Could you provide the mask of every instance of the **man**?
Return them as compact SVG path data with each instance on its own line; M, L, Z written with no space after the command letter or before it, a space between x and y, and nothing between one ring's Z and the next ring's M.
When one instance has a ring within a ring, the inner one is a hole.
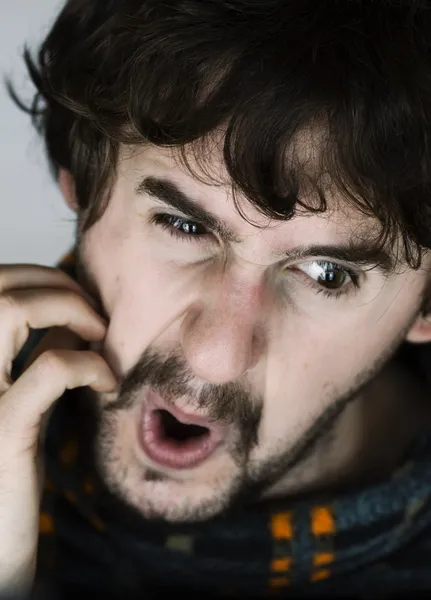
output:
M68 598L84 591L101 598L153 598L166 591L201 596L368 597L425 594L431 590L431 417L427 364L431 338L430 297L431 235L431 5L422 1L250 0L68 0L34 62L27 51L25 60L38 91L30 113L45 138L50 163L66 200L77 216L76 248L56 269L23 264L0 268L3 379L0 411L2 438L0 581L5 591ZM44 480L38 529L38 484Z

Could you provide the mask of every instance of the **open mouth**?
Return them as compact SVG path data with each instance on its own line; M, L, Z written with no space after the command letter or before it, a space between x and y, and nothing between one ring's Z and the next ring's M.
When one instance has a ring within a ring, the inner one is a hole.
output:
M179 445L189 440L198 439L209 435L209 428L197 425L189 424L185 424L176 419L169 411L161 409L155 411L157 412L160 420L160 427L162 436L167 440L180 443Z
M211 455L222 439L221 429L215 424L204 418L187 414L172 406L168 406L160 399L155 403L151 402L144 406L140 431L140 439L143 449L150 459L165 467L178 469L191 468L204 461Z

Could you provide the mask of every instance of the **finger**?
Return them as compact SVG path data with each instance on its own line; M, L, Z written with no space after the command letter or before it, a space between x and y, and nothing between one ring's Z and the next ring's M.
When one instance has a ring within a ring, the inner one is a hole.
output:
M66 327L80 337L88 341L99 341L105 336L107 324L88 304L81 296L69 290L47 288L38 290L32 289L14 290L0 297L0 383L8 384L12 362L18 355L28 336L29 328L36 329L58 326Z
M0 589L6 591L12 588L14 592L10 597L24 597L21 591L33 578L33 570L37 549L39 502L41 488L38 469L42 464L38 461L38 431L42 417L65 390L84 385L90 385L97 390L109 390L117 384L107 365L100 356L92 352L79 352L60 350L47 352L39 357L35 362L0 399L0 497L0 521L1 527L0 562Z
M40 265L24 264L9 264L5 265L0 265L0 294L9 290L15 289L36 288L67 288L82 294L95 309L96 307L96 302L87 291L83 289L81 285L66 273L60 269Z
M48 350L58 349L73 350L83 350L87 348L88 344L71 331L61 327L52 327L44 336L42 340L33 350L28 357L23 366L23 372L42 354ZM51 406L42 418L39 433L39 442L41 448L44 444L47 424L54 405Z
M0 399L0 450L4 463L5 454L11 458L15 458L17 454L30 451L35 452L40 425L43 416L57 399L62 396L67 389L88 386L96 391L103 392L113 391L117 386L117 380L107 364L100 355L92 351L48 350L37 358L33 364L27 369Z
M27 358L23 366L23 371L27 369L38 357L46 351L52 349L79 350L83 350L88 347L88 343L71 331L63 327L58 327L54 326L48 330L40 342L31 352Z
M0 265L0 293L7 290L34 287L68 287L72 289L80 289L79 284L62 270L40 265L22 264L8 264L4 265Z

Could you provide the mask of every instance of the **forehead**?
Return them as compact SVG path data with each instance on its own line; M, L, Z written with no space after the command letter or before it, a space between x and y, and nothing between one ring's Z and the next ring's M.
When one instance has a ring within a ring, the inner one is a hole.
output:
M275 249L280 243L283 247L317 243L321 244L361 242L371 241L376 238L380 230L377 219L366 216L345 200L329 181L322 178L328 209L323 213L311 213L300 209L291 220L283 221L269 218L258 211L242 193L235 192L235 200L240 204L241 214L235 205L232 190L232 185L220 152L216 147L205 159L203 172L202 162L197 163L193 154L187 155L189 169L183 164L178 149L147 146L143 148L122 148L119 172L119 180L127 180L131 193L144 177L157 177L173 182L196 203L226 223L237 236L246 239L257 234ZM310 190L306 194L318 193Z

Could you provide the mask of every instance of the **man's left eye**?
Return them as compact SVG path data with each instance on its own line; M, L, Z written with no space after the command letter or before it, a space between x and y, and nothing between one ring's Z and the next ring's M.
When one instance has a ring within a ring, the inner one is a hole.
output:
M358 280L358 275L351 270L336 263L325 260L316 260L300 264L296 267L323 288L327 290L339 290L347 286L351 283L357 286Z

